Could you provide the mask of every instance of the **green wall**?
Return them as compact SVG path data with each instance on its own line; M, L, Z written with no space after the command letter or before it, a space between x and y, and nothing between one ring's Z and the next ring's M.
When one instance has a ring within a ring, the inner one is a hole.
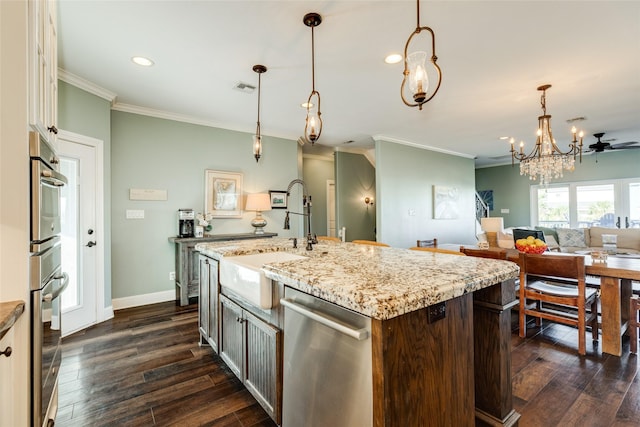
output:
M111 172L111 102L89 93L65 82L59 80L58 91L58 121L60 129L102 140L104 144L104 161L103 165L104 175L104 205L105 235L102 239L104 244L99 246L104 252L104 279L105 293L104 297L105 307L111 306L111 283L112 279L111 268L111 184L110 180Z
M438 238L439 243L469 244L475 242L475 180L473 159L460 157L386 141L376 141L376 173L377 191L376 204L378 231L378 240L396 247L408 247L415 246L418 239ZM459 214L457 219L433 219L433 185L457 188L458 198L457 206Z
M520 176L518 163L514 166L508 165L476 169L476 190L493 190L494 210L490 212L490 216L503 216L505 227L529 225L531 221L530 216L530 187L538 182L529 180L527 176ZM609 152L597 155L592 154L583 156L582 164L577 161L574 172L565 172L563 178L555 179L551 182L572 182L595 181L613 179L635 178L640 177L640 149L631 149L614 152ZM509 209L509 214L501 213L501 209Z
M251 134L184 123L116 111L112 111L112 251L113 299L175 289L168 272L174 271L174 249L167 239L177 234L177 211L181 208L190 208L202 213L204 206L204 178L206 169L243 173L244 194L286 189L289 182L298 177L298 144L294 141L263 136L263 155L258 164L253 157ZM253 232L250 222L256 212L245 212L242 218L213 219L213 234ZM273 210L262 213L268 222L265 230L284 236L297 234L300 218L291 218L291 231L282 230L285 210ZM168 201L129 201L130 188L168 190ZM145 218L141 220L124 219L127 209L145 210Z
M327 228L327 181L331 180L335 180L334 171L334 163L333 159L325 159L317 157L307 156L303 156L303 179L308 188L308 190L312 197L312 233L319 235L328 235Z
M364 155L344 152L335 152L336 199L336 230L346 227L346 242L358 239L369 240L376 240L376 216L375 207L368 207L363 201L366 196L374 197L376 201L376 170Z

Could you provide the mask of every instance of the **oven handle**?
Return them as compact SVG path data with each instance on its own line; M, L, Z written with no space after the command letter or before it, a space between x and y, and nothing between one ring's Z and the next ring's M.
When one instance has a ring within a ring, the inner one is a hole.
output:
M58 187L62 187L68 183L67 178L62 174L54 170L46 170L41 171L41 181L50 185Z
M66 288L69 282L69 277L67 273L62 273L61 275L57 275L53 277L50 281L63 279L62 285L53 292L47 294L42 297L42 302L50 302L57 298Z

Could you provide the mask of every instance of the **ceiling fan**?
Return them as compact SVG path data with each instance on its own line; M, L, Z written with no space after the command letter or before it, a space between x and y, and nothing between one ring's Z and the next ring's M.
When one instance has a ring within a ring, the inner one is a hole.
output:
M614 139L602 141L601 139L606 133L602 132L593 134L593 136L597 138L597 142L593 144L589 145L589 149L584 153L589 153L593 152L598 153L604 152L606 150L638 149L640 149L640 145L637 141L633 141L614 144L609 143L616 140Z

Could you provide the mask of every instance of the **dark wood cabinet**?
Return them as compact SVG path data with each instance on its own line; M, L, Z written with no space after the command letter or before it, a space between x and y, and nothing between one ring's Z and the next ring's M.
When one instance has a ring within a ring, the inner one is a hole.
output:
M275 233L265 233L262 235L257 235L253 233L245 233L243 234L226 234L214 235L202 238L187 238L171 237L167 240L175 245L175 270L176 302L182 306L197 302L199 291L199 274L200 268L198 256L195 246L200 243L213 242L231 240L241 240L261 238L270 238L278 235Z

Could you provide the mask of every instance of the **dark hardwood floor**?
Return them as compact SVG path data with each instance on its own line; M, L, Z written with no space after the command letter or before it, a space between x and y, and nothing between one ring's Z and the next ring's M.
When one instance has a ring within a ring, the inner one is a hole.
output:
M223 362L207 347L198 347L197 306L178 307L172 302L117 311L114 318L64 339L57 426L228 426L239 427L275 425ZM531 327L528 338L520 339L515 329L512 338L514 407L522 416L519 426L640 426L640 379L638 375L638 356L628 354L629 344L625 339L622 358L603 354L588 341L587 357L577 355L577 333L574 328L548 323L542 330Z

